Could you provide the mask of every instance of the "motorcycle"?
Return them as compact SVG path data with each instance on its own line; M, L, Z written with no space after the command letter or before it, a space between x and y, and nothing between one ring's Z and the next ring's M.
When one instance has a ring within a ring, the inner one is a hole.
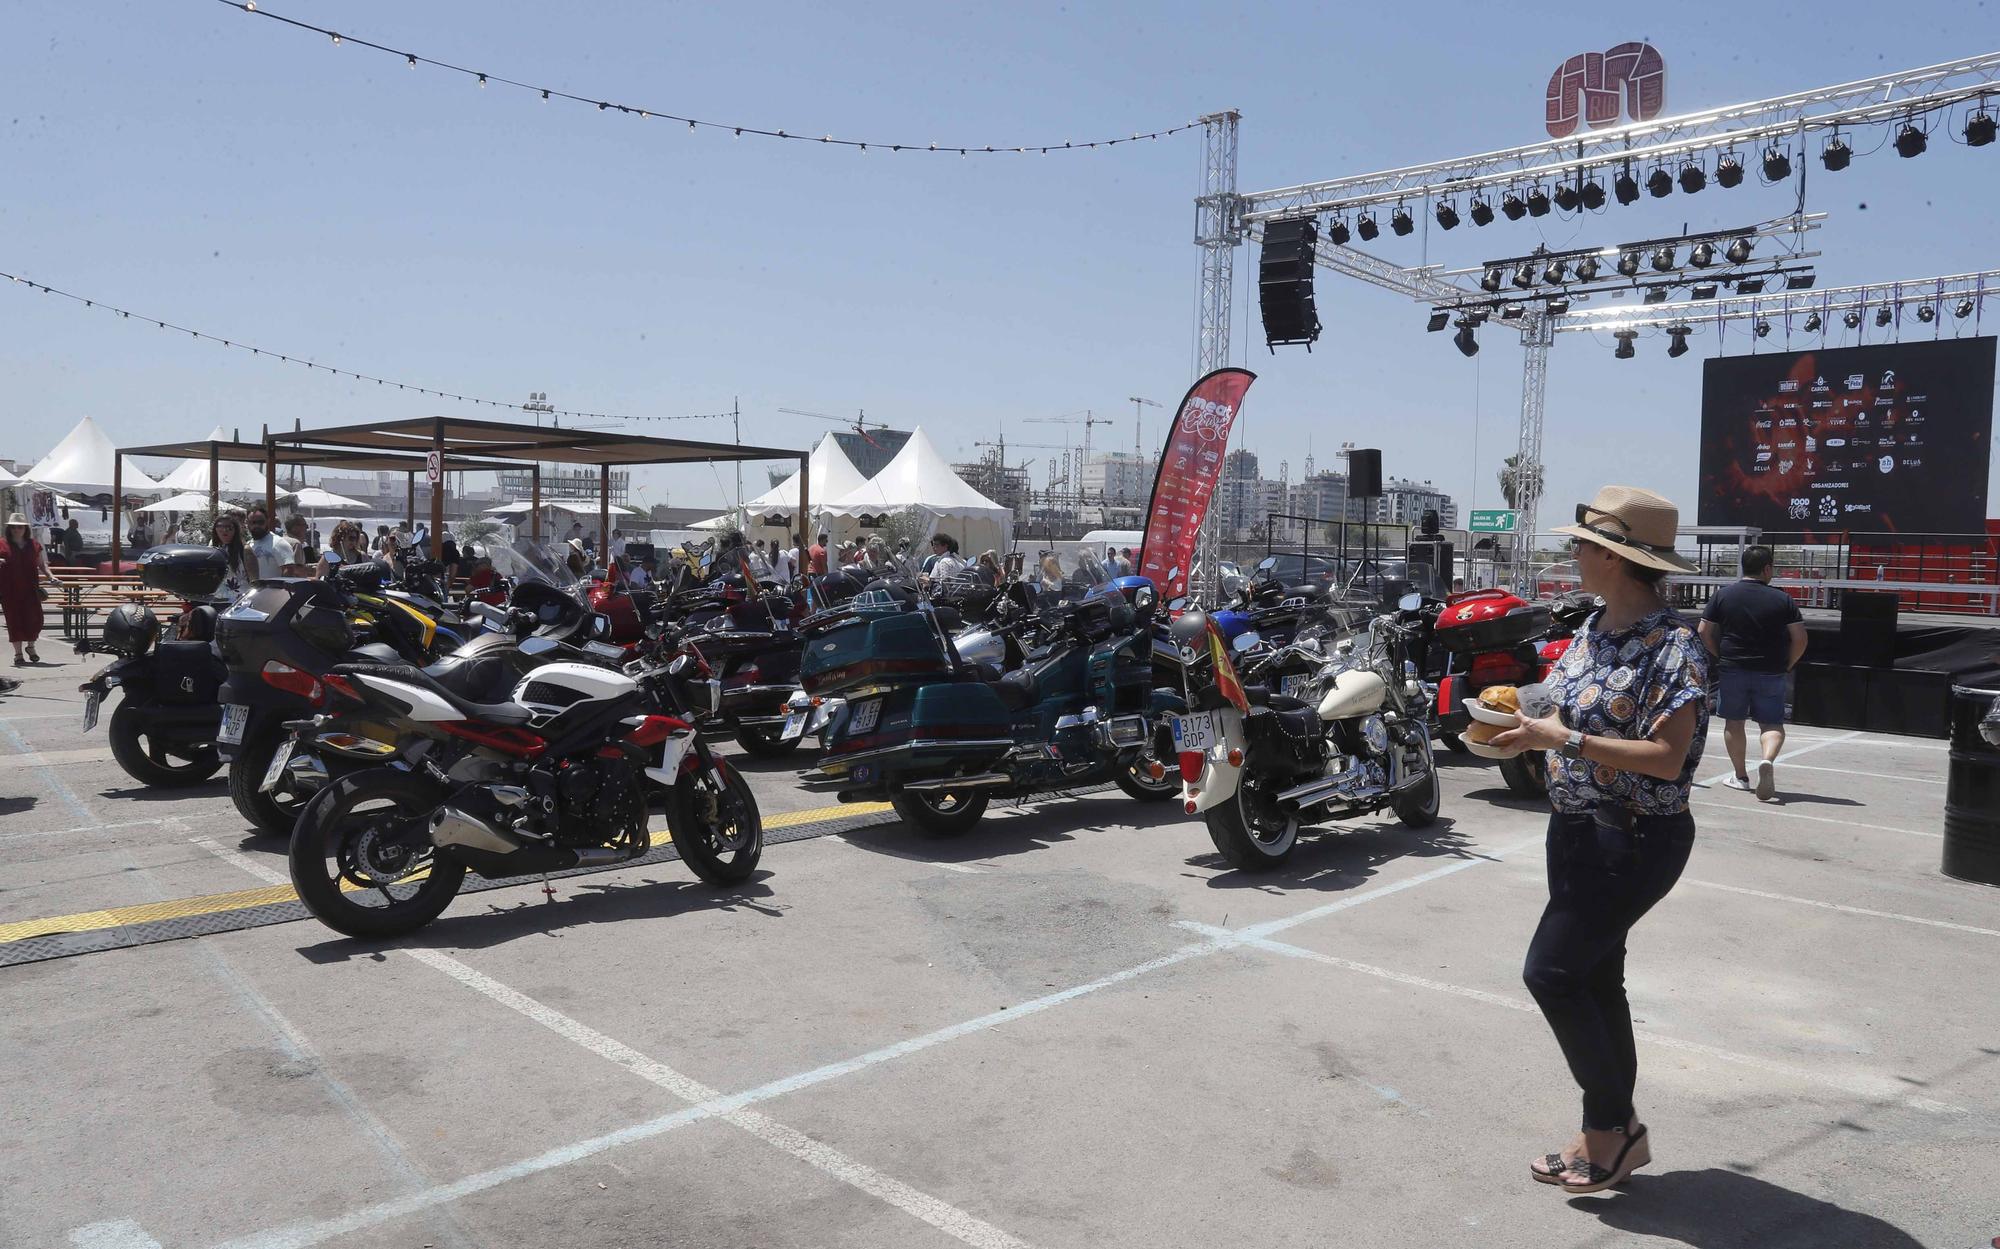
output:
M976 825L993 797L1026 796L1112 782L1137 800L1171 799L1175 785L1153 753L1153 726L1159 716L1181 704L1170 691L1154 691L1147 656L1155 594L1151 581L1129 577L1102 581L1080 600L1039 604L1034 615L1005 632L1006 664L969 663L950 636L956 613L943 619L921 591L913 602L883 588L866 591L844 607L807 622L801 677L806 694L844 698L827 729L819 771L838 782L841 802L887 799L905 822L925 835L955 835Z
M649 852L650 816L658 790L675 847L697 877L717 887L739 883L754 873L764 844L761 818L749 787L728 763L712 754L672 694L674 669L692 661L684 654L662 668L629 674L581 662L556 661L527 673L502 702L475 703L411 665L341 664L328 679L393 724L395 759L343 775L310 803L291 838L289 865L302 902L326 925L354 937L384 937L409 932L437 918L457 893L467 871L497 879L629 862Z
M1170 728L1187 814L1202 814L1212 842L1230 865L1249 871L1276 868L1292 854L1301 826L1357 818L1388 809L1409 828L1425 827L1439 814L1440 793L1426 721L1427 693L1405 653L1424 600L1414 593L1401 599L1396 613L1384 614L1327 654L1318 638L1305 638L1270 653L1266 666L1303 659L1313 674L1294 696L1276 692L1264 683L1243 684L1218 627L1200 610L1183 613L1171 630L1181 650L1189 712L1172 718Z
M1442 648L1429 669L1437 687L1433 725L1436 736L1452 749L1462 749L1460 738L1472 722L1464 704L1491 685L1527 685L1542 681L1567 649L1571 636L1597 605L1594 596L1578 592L1565 593L1549 603L1528 603L1505 590L1487 589L1453 595L1430 607L1430 639ZM1526 751L1499 762L1499 772L1511 792L1530 797L1546 795L1546 766L1543 751Z

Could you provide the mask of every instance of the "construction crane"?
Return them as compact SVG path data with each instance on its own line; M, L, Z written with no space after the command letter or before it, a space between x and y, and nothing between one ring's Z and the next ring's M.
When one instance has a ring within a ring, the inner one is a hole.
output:
M1165 408L1162 404L1142 397L1132 396L1126 400L1135 404L1135 437L1134 452L1142 462L1145 458L1143 447L1143 407Z
M1079 508L1083 501L1083 475L1089 461L1092 426L1099 424L1112 424L1111 418L1097 418L1091 410L1085 410L1080 414L1072 413L1054 417L1027 418L1028 423L1054 423L1084 426L1081 453L1070 451L1075 464L1073 472Z
M1064 452L1064 457L1060 460L1052 456L1049 462L1051 489L1056 484L1055 477L1058 463L1064 464L1065 485L1069 484L1067 480L1068 467L1067 461L1072 449L1065 445L1008 442L1003 436L997 441L974 440L972 446L983 448L995 448L998 452L999 467L1005 471L1005 452L1008 447L1040 449ZM1025 472L1027 463L1022 466Z
M819 412L781 407L776 410L782 413L805 416L848 426L856 433L872 443L866 432L868 427L887 429L892 428L885 422L868 420L865 415L865 410L857 409L856 418L848 418Z

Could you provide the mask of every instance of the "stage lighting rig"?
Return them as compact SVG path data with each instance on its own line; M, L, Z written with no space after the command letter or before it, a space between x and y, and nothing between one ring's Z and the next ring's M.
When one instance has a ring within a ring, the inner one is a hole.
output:
M1915 314L1919 322L1929 324L1935 319L1936 311L1931 304L1923 304L1918 307Z
M1681 189L1684 193L1693 194L1702 190L1706 186L1707 174L1698 162L1690 162L1681 169L1678 180Z
M1525 304L1521 302L1510 302L1503 305L1500 312L1501 320L1506 321L1517 321L1523 319L1526 314Z
M1458 319L1457 330L1454 336L1454 343L1464 356L1471 357L1478 353L1479 347L1474 331L1475 321L1469 317Z
M1538 217L1545 216L1550 211L1551 203L1548 192L1538 184L1531 188L1526 201L1527 210L1531 216Z
M1761 338L1768 337L1772 327L1768 320L1760 319L1754 323L1753 331L1757 337Z
M1441 332L1450 322L1450 315L1447 310L1440 308L1434 308L1430 313L1427 324L1427 332Z
M1968 117L1964 129L1964 141L1967 147L1979 147L1992 144L1996 136L1996 126L1995 119L1982 109Z
M1705 269L1713 264L1716 252L1713 244L1705 240L1694 245L1690 250L1688 262L1692 267Z
M1469 215L1474 225L1482 227L1490 224L1494 219L1494 211L1490 203L1485 198L1475 198L1470 202Z
M1358 214L1355 229L1363 241L1374 241L1379 235L1379 227L1372 214L1364 210Z
M1567 298L1551 298L1544 301L1543 309L1549 316L1559 316L1568 312L1571 306L1571 300Z
M1638 200L1640 196L1638 184L1628 164L1617 176L1614 181L1614 191L1617 201L1622 205L1628 205Z
M1501 268L1494 266L1486 269L1479 282L1480 287L1490 293L1497 293L1505 282L1505 274Z
M1652 267L1657 271L1662 272L1670 271L1676 267L1676 250L1670 245L1660 247L1654 251L1651 260Z
M1448 200L1441 200L1436 205L1434 211L1435 220L1441 229L1450 230L1456 227L1460 222L1460 218L1454 204Z
M1739 156L1733 152L1726 152L1718 161L1715 177L1718 185L1724 188L1733 188L1741 184L1745 175L1744 167Z
M1575 270L1575 280L1586 283L1595 281L1599 277L1600 267L1600 260L1594 253L1585 256L1576 263Z
M1328 238L1333 244L1343 246L1349 242L1351 236L1349 228L1345 222L1340 216L1336 215L1330 219L1328 230Z
M1637 251L1623 251L1620 255L1616 265L1618 273L1626 277L1635 277L1640 270L1642 261L1640 255Z
M1862 319L1861 314L1858 310L1850 309L1843 314L1842 320L1845 327L1851 330L1859 328Z
M1725 250L1725 255L1730 264L1740 265L1746 263L1751 257L1754 246L1752 239L1746 235L1732 240Z
M1554 205L1563 212L1575 212L1581 204L1581 195L1577 188L1568 182L1558 184L1553 194Z
M1718 285L1712 282L1693 285L1690 289L1690 297L1697 300L1707 300L1714 299L1718 292Z
M1604 208L1606 201L1606 193L1602 184L1594 179L1584 182L1580 192L1580 199L1583 209L1594 211Z
M1927 135L1912 122L1906 121L1898 130L1894 140L1894 146L1900 157L1907 159L1921 154L1927 149Z
M1617 341L1617 345L1614 351L1614 357L1618 359L1632 359L1635 353L1634 345L1637 335L1635 330L1615 330L1614 337Z
M1648 177L1646 185L1649 194L1656 198L1662 198L1668 196L1673 188L1673 177L1662 167L1656 167Z
M1954 316L1958 319L1962 320L1971 315L1974 309L1974 301L1970 299L1963 299L1954 306Z
M1838 171L1846 169L1850 163L1852 155L1851 145L1836 132L1828 141L1821 153L1822 164L1829 171Z
M1390 220L1391 229L1397 237L1404 237L1413 232L1414 224L1411 215L1405 206L1398 204L1393 211Z
M1561 257L1552 258L1544 267L1541 276L1544 282L1552 284L1562 283L1567 278L1567 261Z
M1757 294L1763 292L1765 285L1765 278L1760 276L1739 278L1735 279L1735 292L1739 295Z
M1669 327L1667 332L1671 341L1666 353L1671 358L1677 358L1687 353L1688 349L1687 340L1692 328L1684 324Z
M1790 178L1792 167L1789 151L1772 146L1765 154L1761 165L1765 181L1774 183Z
M1894 314L1889 306L1885 305L1876 309L1875 323L1878 328L1885 328L1890 325Z
M1823 323L1819 313L1813 312L1808 317L1804 325L1804 332L1809 333L1817 332L1821 330Z
M1672 289L1670 284L1660 284L1645 288L1642 295L1642 302L1646 304L1656 304L1666 302Z
M1527 205L1518 193L1510 190L1503 198L1501 208L1502 213L1511 221L1517 221L1527 214Z
M1811 289L1815 285L1816 275L1810 271L1799 273L1788 273L1786 277L1786 287L1787 291Z
M1535 269L1533 261L1523 261L1515 269L1512 279L1513 283L1516 287L1525 289L1532 286L1535 279Z

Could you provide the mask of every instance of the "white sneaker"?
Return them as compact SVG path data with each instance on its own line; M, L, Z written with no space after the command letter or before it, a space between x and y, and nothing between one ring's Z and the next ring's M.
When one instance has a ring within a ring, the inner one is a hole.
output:
M1776 796L1773 764L1767 760L1759 763L1758 776L1755 791L1757 798L1761 801L1770 801Z
M1753 788L1745 776L1732 776L1721 782L1724 788L1742 791L1749 791Z

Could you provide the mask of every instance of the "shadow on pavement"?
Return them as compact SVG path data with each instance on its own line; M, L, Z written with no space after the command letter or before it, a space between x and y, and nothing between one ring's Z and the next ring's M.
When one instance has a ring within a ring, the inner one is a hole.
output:
M502 900L492 893L461 895L446 914L409 937L379 941L334 937L320 944L297 947L306 960L321 964L336 963L402 946L449 949L484 949L530 936L558 936L569 927L672 917L704 910L742 911L773 918L782 917L785 908L771 902L770 871L759 870L748 882L719 890L692 878L613 881L569 877L551 882L558 892L552 901L538 897ZM535 880L523 877L517 883L531 886Z
M100 790L97 795L111 799L145 802L177 802L188 798L221 797L228 794L227 771L198 784L175 787L160 787L137 785Z
M900 822L841 833L842 839L854 847L895 857L935 863L970 863L1038 851L1056 843L1074 840L1074 834L1101 830L1111 823L1123 828L1151 829L1184 822L1186 818L1173 803L1142 803L1114 795L1105 795L1101 801L1053 796L1030 800L1017 815L1012 800L994 801L987 814L970 832L954 837L928 837Z
M34 808L39 800L34 796L8 796L0 798L0 816L12 815L26 812Z
M1776 806L1805 805L1822 805L1855 808L1867 807L1866 803L1851 799L1802 793L1779 791L1771 805Z
M1425 829L1409 829L1385 813L1380 822L1359 826L1337 824L1316 829L1302 829L1296 849L1286 863L1273 871L1251 872L1234 869L1218 852L1190 856L1187 866L1215 871L1205 882L1211 889L1253 889L1280 896L1303 890L1338 892L1356 888L1374 877L1382 865L1407 857L1473 857L1467 840L1452 817L1442 816Z
M1879 1218L1801 1194L1747 1174L1721 1168L1632 1176L1619 1195L1605 1201L1586 1196L1569 1199L1572 1208L1595 1215L1607 1226L1623 1232L1678 1242L1701 1249L1922 1249L1917 1239Z

